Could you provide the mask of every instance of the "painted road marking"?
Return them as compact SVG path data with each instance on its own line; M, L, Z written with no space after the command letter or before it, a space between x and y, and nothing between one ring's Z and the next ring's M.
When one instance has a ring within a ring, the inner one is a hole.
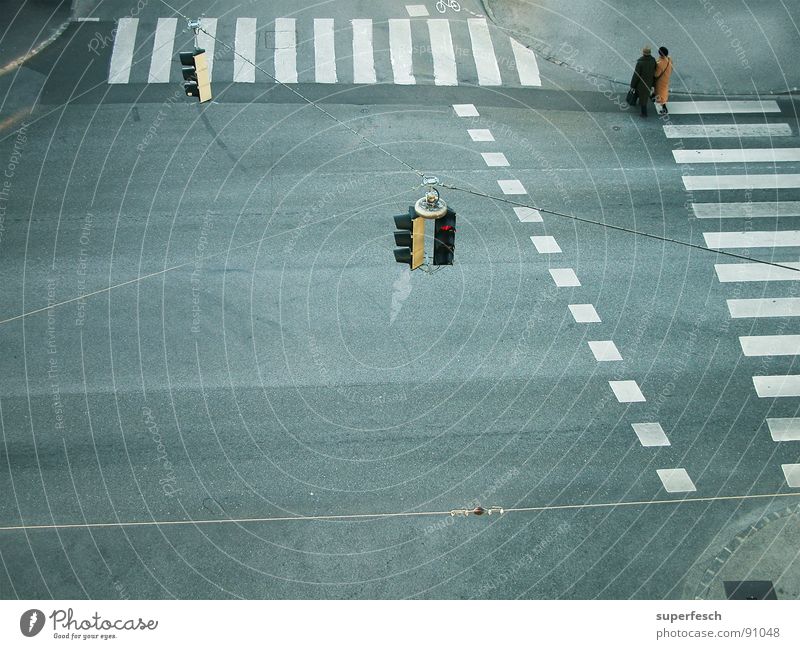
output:
M413 74L411 24L409 19L389 19L390 55L394 84L415 84L415 78Z
M453 107L458 117L476 117L480 115L476 108L473 104L454 104Z
M209 81L212 80L215 46L216 42L215 40L217 28L217 18L203 18L201 22L201 26L204 31L198 32L197 37L198 47L205 50Z
M773 189L800 188L800 174L742 174L737 175L687 176L682 177L686 190L711 190L746 189Z
M123 84L129 82L137 30L139 18L121 18L118 22L110 62L109 77L108 84Z
M727 299L727 305L732 318L758 318L781 317L796 317L800 316L800 298L753 298L751 299Z
M429 14L427 7L424 5L406 5L405 7L407 12L410 17L417 17L428 16Z
M670 493L676 493L695 492L696 488L687 471L683 468L677 468L675 469L658 469L657 473L662 483L665 490Z
M537 252L541 254L548 254L561 253L562 251L554 237L550 236L531 236L530 238L536 248Z
M800 488L800 464L781 464L788 486L794 488Z
M333 19L314 19L315 79L316 83L337 83L337 78L335 48L335 28Z
M509 38L511 44L521 86L541 86L541 79L537 61L534 52L512 38Z
M558 269L549 269L552 278L557 287L577 287L581 286L580 282L575 272L572 268L560 268Z
M800 396L800 375L768 375L764 376L754 376L753 379L754 386L759 397L793 397Z
M434 85L458 85L456 63L449 23L447 19L428 19L428 25L434 71Z
M800 354L800 335L765 335L763 336L740 336L739 339L743 352L745 356L776 356L795 355Z
M296 46L296 28L295 19L287 18L277 18L275 21L275 53L274 58L275 72L275 76L278 81L285 83L297 83Z
M477 72L479 85L486 86L498 86L502 84L500 73L486 19L471 18L467 20L472 45L473 55Z
M170 77L170 71L173 55L173 46L177 25L177 18L158 18L154 39L154 42L148 78L148 83L169 83Z
M468 133L473 142L491 142L496 141L489 129L468 129Z
M763 248L800 246L800 231L796 230L788 231L760 231L738 232L715 232L703 233L707 247L715 249L740 248Z
M513 207L514 211L520 222L542 222L543 220L538 210L526 207Z
M597 323L602 322L600 318L592 304L571 304L569 307L574 319L578 323Z
M519 180L510 179L506 180L498 180L497 182L501 190L504 194L511 195L527 194L527 192L522 184Z
M509 166L509 162L504 154L500 152L493 152L489 153L480 153L488 167L504 167Z
M255 61L257 20L254 18L241 17L237 18L234 45L235 53L238 55L234 57L234 82L247 83L255 83L255 67L250 63L245 61L240 57L245 57L250 61Z
M772 439L777 442L784 441L800 441L800 418L767 418L766 420Z
M670 114L701 114L705 113L709 114L736 113L779 113L780 109L775 101L771 100L762 101L754 100L747 100L745 101L703 101L669 102L669 110Z
M654 422L646 423L633 423L632 426L642 446L646 447L665 446L670 446L669 440L660 423Z
M792 268L800 269L800 263L794 262L781 262L781 266L788 266L789 268L778 267L760 263L722 264L715 264L715 269L720 282L744 282L767 281L795 281L800 280L800 273L790 269Z
M353 47L353 61L354 83L362 83L371 84L376 83L376 73L374 64L373 41L373 27L371 19L352 19Z
M699 150L674 150L673 153L676 163L682 164L707 163L731 163L754 162L787 162L800 161L800 148L755 148L753 149L721 149Z
M621 354L613 341L609 340L605 341L588 341L588 344L595 358L598 362L615 361L619 361L623 360Z
M793 132L787 123L776 123L774 124L731 124L709 125L667 125L663 126L666 137L671 139L680 138L749 137L768 137L791 136Z
M645 398L640 389L636 381L630 380L623 380L621 381L608 381L609 385L620 403L646 402Z
M773 202L744 202L722 203L691 203L696 218L766 218L800 216L800 201L775 201Z

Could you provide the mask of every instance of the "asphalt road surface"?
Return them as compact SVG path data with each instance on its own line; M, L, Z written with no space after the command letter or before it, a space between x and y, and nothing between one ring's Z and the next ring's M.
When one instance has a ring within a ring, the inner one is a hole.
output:
M723 581L770 580L779 598L800 598L800 559L792 542L800 499L800 390L796 378L800 216L800 122L793 98L695 96L670 103L670 117L641 119L616 92L562 91L550 84L550 63L537 59L538 85L529 59L475 2L444 15L415 16L403 6L353 2L292 12L290 5L243 3L216 14L219 41L255 48L258 68L236 70L233 54L215 59L214 101L202 105L183 96L175 52L191 39L168 8L151 1L134 17L123 3L76 2L72 22L55 44L0 78L4 99L0 122L0 535L0 595L4 598L723 598ZM422 195L420 172L438 174L443 196L458 214L455 265L410 271L393 261L393 219ZM409 25L411 68L403 68L393 47ZM191 2L180 10L214 17L216 3ZM335 58L302 58L330 46L329 22L333 18ZM371 55L354 35L356 28L376 35ZM293 70L299 78L286 88L268 77ZM376 83L353 83L371 59ZM118 18L138 20L121 44ZM495 53L499 80L485 50L487 33ZM334 66L337 83L318 83Z

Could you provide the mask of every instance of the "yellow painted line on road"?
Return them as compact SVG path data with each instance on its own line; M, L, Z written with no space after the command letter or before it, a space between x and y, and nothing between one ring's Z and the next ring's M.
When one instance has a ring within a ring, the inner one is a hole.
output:
M0 76L10 73L20 67L57 39L69 25L69 22L63 22L58 28L55 33L45 40L35 46L24 55L17 58L0 68Z

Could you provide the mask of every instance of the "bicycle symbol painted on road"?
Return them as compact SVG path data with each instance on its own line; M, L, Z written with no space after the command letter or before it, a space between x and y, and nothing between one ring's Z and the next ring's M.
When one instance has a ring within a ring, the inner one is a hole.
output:
M458 12L461 10L461 6L457 0L438 0L436 3L436 8L440 13L444 14L447 10L449 8L454 10L454 12Z

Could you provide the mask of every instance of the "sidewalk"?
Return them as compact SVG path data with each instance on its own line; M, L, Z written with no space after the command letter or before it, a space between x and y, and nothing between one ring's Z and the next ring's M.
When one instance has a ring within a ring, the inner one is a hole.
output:
M672 92L719 95L782 94L800 88L800 68L792 62L799 44L796 25L800 24L800 3L775 3L758 0L681 0L644 2L636 0L483 0L487 15L500 27L508 30L540 57L543 78L549 78L566 89L586 89L592 75L629 84L633 65L644 44L650 44L654 52L661 45L668 47L675 63L675 72L672 78Z

